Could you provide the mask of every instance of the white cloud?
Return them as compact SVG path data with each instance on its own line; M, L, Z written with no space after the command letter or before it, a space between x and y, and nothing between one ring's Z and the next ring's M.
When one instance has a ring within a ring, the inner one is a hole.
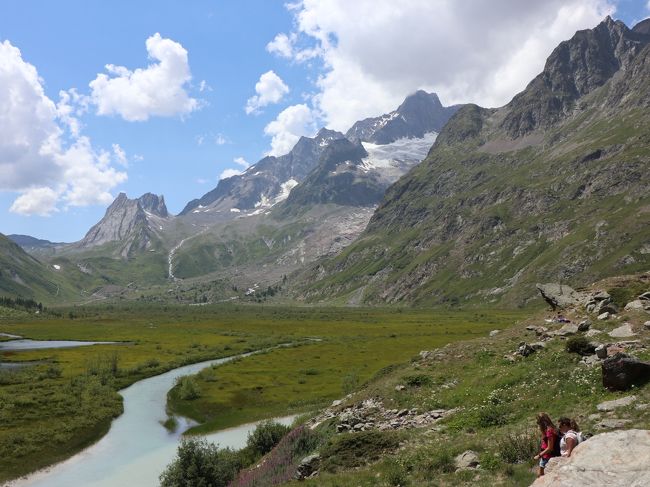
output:
M245 109L247 114L258 112L260 108L280 102L284 96L289 92L289 88L283 81L274 71L271 70L262 74L255 86L256 95L248 99Z
M81 206L112 201L109 191L118 184L126 180L127 175L110 166L110 153L93 150L88 138L79 136L80 126L76 117L81 108L73 109L71 103L82 104L74 100L77 94L73 90L61 93L58 106L44 94L43 83L34 66L24 61L20 51L7 40L0 44L0 131L0 191L20 193L9 210L21 214L48 215L57 210L57 205ZM68 128L73 139L71 143L66 143L65 132L61 125Z
M101 73L89 84L91 91L90 101L96 105L98 115L119 115L127 121L144 121L153 116L170 116L187 114L199 108L199 100L190 97L185 88L191 79L187 51L182 45L170 39L163 38L157 33L146 40L146 47L149 57L156 62L144 68L139 68L132 71L124 67L110 64L106 65L107 74Z
M119 164L125 167L129 166L128 165L128 159L125 152L119 144L113 142L112 147L113 153L115 161Z
M56 206L59 196L56 191L48 187L38 187L29 189L15 200L10 208L10 211L18 214L27 215L49 216L57 210Z
M233 159L233 161L237 164L241 166L245 169L247 169L250 165L244 158L240 156Z
M242 167L242 169L237 169L229 168L224 170L220 175L219 179L226 179L233 176L241 175L250 165L243 157L240 156L233 159L235 163Z
M288 107L281 112L276 119L269 123L264 129L265 135L272 136L271 147L267 155L279 156L288 153L299 139L303 135L312 135L316 132L315 119L311 109L305 104L296 104Z
M201 80L199 84L199 92L206 92L213 91L211 86L208 84L206 80Z
M219 133L218 134L214 136L214 141L216 145L223 145L227 143L228 143L228 138L223 135L224 134Z
M318 93L312 101L328 127L344 131L357 120L393 110L407 94L421 88L437 92L445 104L474 102L484 106L499 106L506 103L543 69L545 59L559 42L571 37L576 30L593 27L614 9L612 0L549 0L542 2L523 2L519 0L495 0L488 2L433 0L403 0L398 3L392 0L306 0L290 9L295 16L296 31L289 35L279 34L266 48L271 52L301 62L309 49L298 49L295 45L311 40L311 54L320 56L325 73L317 80Z
M273 40L268 43L266 47L267 51L271 53L288 59L292 58L294 54L293 43L292 39L284 33L278 33ZM295 33L294 36L295 39Z

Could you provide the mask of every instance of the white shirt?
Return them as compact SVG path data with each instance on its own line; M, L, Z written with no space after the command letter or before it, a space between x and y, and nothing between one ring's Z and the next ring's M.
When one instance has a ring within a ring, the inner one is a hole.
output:
M571 438L575 441L574 448L579 442L578 434L574 430L569 430L564 434L560 440L560 452L562 457L565 457L569 454L567 442L566 443L567 438Z

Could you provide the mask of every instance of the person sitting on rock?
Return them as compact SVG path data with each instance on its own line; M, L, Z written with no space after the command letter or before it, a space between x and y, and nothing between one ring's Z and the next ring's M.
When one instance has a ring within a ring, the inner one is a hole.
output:
M559 419L559 430L561 435L560 444L560 455L563 457L570 457L573 450L579 443L579 433L573 429L574 425L577 429L577 424L569 418L563 417Z
M534 459L539 460L538 477L544 476L544 470L549 460L554 456L554 452L558 441L558 436L557 431L549 415L543 411L537 414L537 424L540 430L542 440L541 441L541 450L539 454L535 455Z

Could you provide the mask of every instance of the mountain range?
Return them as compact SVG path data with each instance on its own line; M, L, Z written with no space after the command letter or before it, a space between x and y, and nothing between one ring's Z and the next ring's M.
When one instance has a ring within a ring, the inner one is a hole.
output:
M71 300L84 301L117 297L210 302L259 295L266 289L282 287L283 297L300 301L357 304L438 304L487 303L524 306L534 294L536 281L561 280L581 285L609 275L646 270L650 261L650 199L648 195L650 148L650 19L631 28L608 17L593 29L582 30L553 50L542 71L508 104L498 109L469 105L443 106L436 94L419 91L407 97L394 112L356 122L345 134L323 128L313 137L302 137L285 156L266 156L240 174L221 180L214 189L189 202L176 217L168 212L163 197L148 193L134 200L121 193L81 241L65 245L33 240L25 235L11 237L33 255L3 243L13 257L2 262L2 292L18 294L29 288L31 277L39 273L57 281L72 279L65 289ZM35 297L52 299L53 287L40 283Z

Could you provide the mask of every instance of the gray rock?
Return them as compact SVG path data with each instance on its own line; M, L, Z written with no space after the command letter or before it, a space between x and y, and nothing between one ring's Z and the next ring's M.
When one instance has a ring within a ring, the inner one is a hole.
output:
M650 321L646 321L644 324L644 328L647 330L650 330Z
M625 311L643 311L647 309L650 309L650 301L637 299L626 304L624 308Z
M580 444L573 450L571 457L557 457L550 460L545 470L545 475L539 478L533 483L531 487L595 487L599 486L616 487L640 487L650 485L650 431L646 430L625 430L599 434Z
M566 336L573 335L577 333L578 333L579 329L578 325L577 325L569 323L563 326L558 330L554 332L555 335L560 336Z
M629 357L622 353L619 353L606 359L602 364L602 374L603 386L611 391L621 391L628 390L633 386L640 386L650 381L650 363L640 361L637 359Z
M597 405L597 409L600 411L612 411L618 408L628 406L637 400L637 398L635 395L631 395L618 399L604 402Z
M407 388L403 385L397 385L396 387L395 385L395 390L399 392L404 390Z
M562 284L553 283L541 284L538 283L536 286L542 297L552 308L553 310L574 307L580 305L584 300L586 296L582 293L576 291L570 287Z
M490 330L489 335L491 337L493 337L500 333L501 330L496 329L491 331Z
M632 327L629 323L625 323L625 324L615 329L608 333L610 337L617 338L622 338L631 337L636 335Z
M477 453L471 450L468 450L455 457L455 465L457 469L471 469L479 467L479 458Z
M610 317L610 313L606 311L598 315L597 318L599 320L608 320Z
M608 350L606 345L601 344L595 348L595 352L596 356L600 359L606 359L608 355Z
M542 349L546 348L546 344L542 342L533 342L535 343L531 343L530 346L533 350L538 351Z
M586 338L587 337L592 337L604 333L602 332L604 331L592 328L585 333Z
M607 418L599 421L596 425L597 428L602 429L619 429L624 427L632 421L628 419L611 418Z
M524 357L527 357L533 354L536 350L530 345L526 343L522 343L518 348L516 353Z
M581 332L586 332L590 329L591 325L591 322L587 320L582 320L578 325L578 331Z
M300 480L313 477L317 475L320 464L321 459L320 454L316 453L306 457L302 459L297 468L297 471L295 477L296 479Z
M647 291L638 296L639 299L641 300L650 301L650 291Z

